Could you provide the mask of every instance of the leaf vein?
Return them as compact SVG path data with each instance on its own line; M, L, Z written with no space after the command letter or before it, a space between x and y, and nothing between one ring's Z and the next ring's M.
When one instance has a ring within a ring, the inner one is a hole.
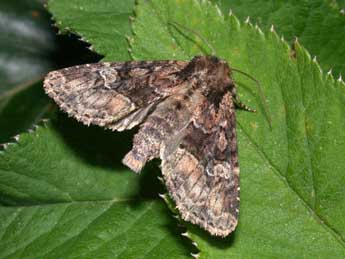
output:
M308 210L316 221L328 232L336 239L341 246L345 248L345 240L338 231L331 226L315 211L309 205L298 193L289 183L286 178L279 169L269 158L263 150L259 148L258 144L255 142L245 130L243 126L239 123L237 123L242 130L244 134L247 138L249 142L253 144L258 152L259 155L270 164L273 170L272 170L276 176L283 181L286 186L298 197L299 197L301 201L305 208L309 209Z
M118 233L113 237L109 240L106 241L101 245L97 248L89 251L78 256L79 257L81 256L82 258L88 254L92 252L93 252L97 251L103 247L107 244L111 242L118 237L122 235L132 228L138 220L140 220L142 216L146 214L152 207L153 205L153 201L151 204L147 206L147 208L134 219L129 226L119 233ZM125 248L121 253L116 256L117 257L125 251ZM113 205L112 203L110 207Z

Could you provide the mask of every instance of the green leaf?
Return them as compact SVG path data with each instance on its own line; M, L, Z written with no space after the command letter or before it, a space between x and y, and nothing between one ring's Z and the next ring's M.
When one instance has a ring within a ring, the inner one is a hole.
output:
M8 145L5 151L0 153L0 199L2 205L0 211L0 258L134 258L189 258L190 245L184 240L179 240L179 234L174 230L176 225L164 203L157 199L157 194L161 187L152 169L139 176L122 166L120 160L130 148L129 141L133 134L128 132L118 134L98 128L87 128L74 121L60 116L58 120L38 128L33 132L20 135L18 143Z
M63 31L70 31L76 33L82 37L82 39L91 44L93 49L98 53L105 56L107 60L117 60L117 61L130 59L126 37L131 35L131 31L129 22L129 18L133 11L134 0L101 1L95 0L84 1L82 0L48 0L48 8L52 13L57 26Z
M341 15L344 15L345 14L345 10L343 10L345 7L345 1L343 0L326 0L329 5L333 8L339 10Z
M38 83L41 77L53 67L54 61L51 60L51 56L56 47L53 40L54 36L49 27L49 18L42 6L38 1L32 1L25 0L21 1L0 1L0 83L0 143L7 141L11 137L28 128L44 116L50 101L44 94L42 88Z
M246 72L258 79L263 86L273 123L272 130L269 129L264 111L254 83L241 75L234 73L241 98L250 106L259 108L255 114L237 110L238 122L238 137L241 172L241 205L239 225L235 233L223 240L213 238L194 226L189 226L191 238L196 241L201 252L201 258L341 258L345 256L345 222L342 215L345 210L344 187L345 182L343 157L345 150L344 91L345 87L343 82L336 82L333 78L322 73L317 63L312 60L306 50L296 42L294 53L286 43L279 38L275 32L264 34L250 24L240 24L234 16L223 17L216 8L205 2L181 0L177 1L152 0L148 2L141 1L136 11L137 17L133 25L136 38L131 40L133 57L140 60L161 59L183 59L187 60L196 55L204 54L208 49L196 34L182 29L178 31L173 27L168 25L168 21L175 21L200 34L215 48L218 56L228 61L231 66Z
M345 56L345 32L344 28L345 24L344 14L340 7L343 6L344 1L326 0L310 0L294 1L296 0L274 1L258 0L254 1L250 0L213 0L211 1L217 3L226 15L231 9L238 18L244 21L249 16L253 24L257 23L264 31L268 31L273 24L279 35L283 35L288 41L293 41L297 36L301 43L308 49L312 56L317 56L322 68L326 71L332 69L335 74L337 74L345 71L345 66L343 57Z
M329 0L330 4L336 8L341 8L340 13L343 15L345 15L345 9L344 11L345 5L345 1L343 0Z

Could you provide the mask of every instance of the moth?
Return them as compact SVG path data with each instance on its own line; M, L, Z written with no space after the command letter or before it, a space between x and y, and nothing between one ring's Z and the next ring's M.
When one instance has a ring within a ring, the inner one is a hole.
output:
M232 71L227 62L214 56L196 56L190 61L149 61L107 62L81 65L50 72L45 78L44 89L63 111L86 125L94 124L111 130L124 131L139 125L139 131L134 137L132 150L123 159L123 163L136 173L140 172L144 165L154 158L160 158L163 177L168 191L183 219L198 225L213 235L225 237L234 230L238 222L240 195L238 154L237 149L235 104L241 104L236 93L236 86L231 75Z

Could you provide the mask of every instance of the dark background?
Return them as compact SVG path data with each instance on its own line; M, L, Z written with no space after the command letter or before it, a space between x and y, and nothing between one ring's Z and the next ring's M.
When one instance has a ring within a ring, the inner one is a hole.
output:
M70 34L60 34L51 17L41 1L35 0L17 0L15 1L0 1L0 143L4 143L10 141L13 136L27 130L35 124L39 123L42 118L46 118L54 114L55 106L45 94L42 87L42 81L46 73L52 70L73 65L99 61L102 57L89 50L89 45L79 39L76 35Z

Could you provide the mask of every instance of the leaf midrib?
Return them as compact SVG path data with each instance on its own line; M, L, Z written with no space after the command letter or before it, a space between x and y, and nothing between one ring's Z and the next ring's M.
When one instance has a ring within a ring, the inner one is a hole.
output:
M43 254L38 255L40 256L44 256L48 254L52 251L62 246L67 242L83 233L88 227L89 226L107 212L115 203L120 202L136 201L139 199L114 199L110 200L99 200L96 202L109 202L109 206L96 217L85 226L81 231L65 240L62 243ZM125 233L134 226L136 222L142 218L152 207L153 206L153 202L151 202L139 216L135 218L127 228L119 233L118 233L112 238L101 245L95 249L86 253L81 254L80 256L82 256L86 255L91 252L92 252L96 251L107 243L111 241ZM38 236L37 236L32 240L28 243L27 242L24 246L17 249L11 253L4 256L7 257L15 253L19 250L24 249L34 242L39 238L42 236L47 234L53 230L57 224L58 224L59 220L57 220L56 224L49 229L49 231L42 233ZM60 204L66 203L70 205L74 203L81 203L79 202L61 202ZM64 212L60 217L60 219L64 216ZM161 240L160 238L157 243L159 244ZM95 202L93 201L86 201L89 202ZM14 217L13 221L17 217ZM38 205L37 205L35 206L42 207ZM87 202L85 201L80 201L83 202ZM49 205L53 205L55 204L51 204Z
M76 204L80 204L89 203L91 204L96 203L94 204L103 203L109 203L109 202L113 204L116 203L121 203L141 201L144 202L155 201L159 200L158 198L154 198L150 197L150 198L138 196L134 196L134 198L120 198L106 199L86 200L74 200L66 201L68 200L62 201L54 201L47 203L39 203L21 204L19 203L15 205L11 205L7 206L2 204L0 204L0 209L1 207L8 208L15 208L36 207L42 207L49 206L60 205L69 204L67 205Z
M105 242L100 246L96 249L88 252L93 252L99 250L101 247L117 238L118 237L126 233L134 226L135 228L135 223L139 221L141 217L145 215L152 207L153 203L149 204L146 209L137 217L131 223L131 224L122 231L121 232L116 234L114 237L109 240ZM117 257L122 254L125 250L125 248L121 253L116 256ZM80 256L86 255L86 253L85 253ZM156 242L159 244L160 241Z

